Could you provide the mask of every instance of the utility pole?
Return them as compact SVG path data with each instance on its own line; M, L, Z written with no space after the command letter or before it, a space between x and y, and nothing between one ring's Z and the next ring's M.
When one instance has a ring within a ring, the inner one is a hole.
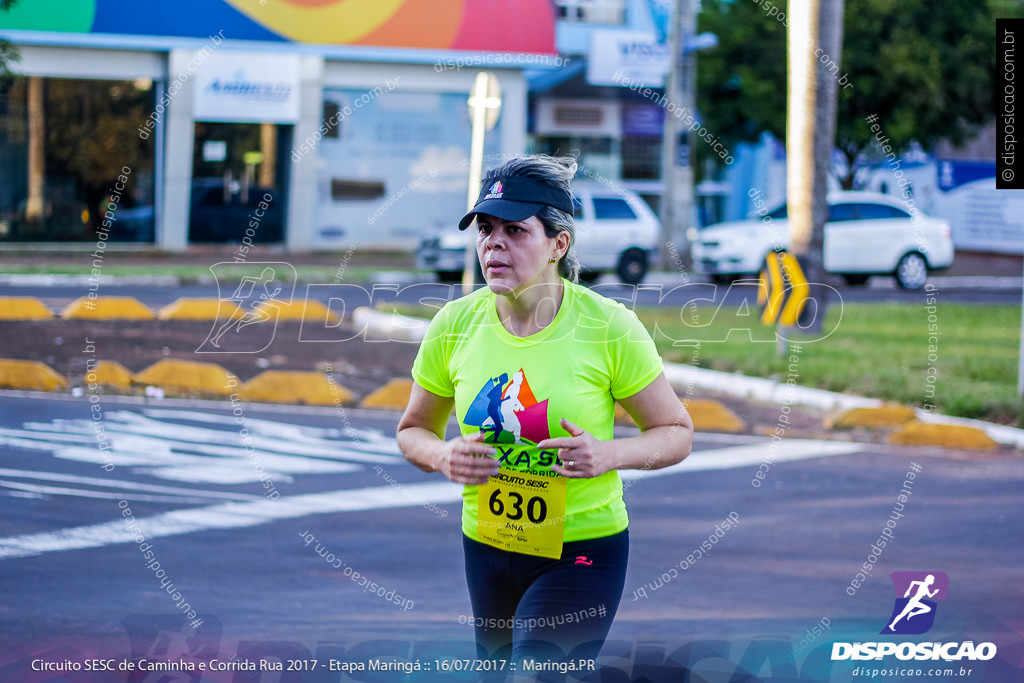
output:
M675 267L669 255L672 246L685 265L689 263L689 243L686 236L693 214L693 147L689 130L683 130L681 118L687 114L695 118L695 53L684 48L694 37L696 26L696 0L675 0L669 36L670 66L665 85L666 102L672 105L675 115L666 106L664 117L664 128L662 154L662 174L664 186L660 209L662 227L661 264L662 270L671 270ZM678 144L684 135L685 145Z
M473 88L467 103L470 109L472 126L467 203L467 212L472 211L480 191L485 135L486 131L492 129L497 121L502 104L499 84L496 76L489 72L479 72L475 78ZM475 246L476 240L470 235L466 246L461 294L468 295L476 288L479 266Z

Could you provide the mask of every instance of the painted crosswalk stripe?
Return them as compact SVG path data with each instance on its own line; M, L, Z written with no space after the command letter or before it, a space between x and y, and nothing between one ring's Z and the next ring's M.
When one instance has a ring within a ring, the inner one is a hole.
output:
M440 481L350 489L244 502L237 502L173 511L135 520L144 538L151 539L204 531L243 528L306 516L457 502L461 499L462 486L446 481ZM128 532L126 524L119 518L114 521L54 531L0 538L0 560L35 556L46 553L94 548L134 542L134 535ZM633 477L655 477L697 471L732 469L759 464L764 460L770 441L761 443L695 452L681 463L664 469L625 473L626 481ZM851 453L863 448L857 444L795 439L782 443L773 459L775 463L796 461Z

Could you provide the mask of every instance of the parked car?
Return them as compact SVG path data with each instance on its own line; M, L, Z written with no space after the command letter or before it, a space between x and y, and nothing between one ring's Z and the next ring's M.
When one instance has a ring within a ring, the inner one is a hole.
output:
M901 201L888 195L864 192L837 192L828 194L829 214L824 229L824 267L827 272L840 276L850 285L864 284L873 275L893 276L900 287L913 290L922 287L929 271L947 268L953 264L954 252L950 227L946 221L920 214L913 218ZM710 275L717 282L725 282L743 276L755 276L763 267L767 255L780 246L788 248L790 244L787 208L785 204L762 217L757 215L747 220L713 225L701 230L691 245L696 272Z
M623 283L634 284L642 281L658 252L660 229L659 221L644 201L633 191L608 188L598 183L574 183L573 192L576 198L575 224L576 228L576 249L582 266L581 279L592 280L606 272L614 272ZM443 282L461 279L465 259L466 246L475 236L472 228L460 231L454 226L439 235L423 239L416 255L418 269L434 270Z

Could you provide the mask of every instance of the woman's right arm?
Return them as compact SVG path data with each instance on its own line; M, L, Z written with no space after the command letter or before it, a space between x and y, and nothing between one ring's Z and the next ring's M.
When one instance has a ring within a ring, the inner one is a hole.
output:
M438 396L413 382L409 403L399 423L397 430L397 440L400 450L413 465L426 472L441 472L454 483L473 484L483 484L498 471L498 463L492 456L495 452L494 448L481 442L483 432L464 437L460 436L448 441L444 440L448 420L454 406L454 398Z

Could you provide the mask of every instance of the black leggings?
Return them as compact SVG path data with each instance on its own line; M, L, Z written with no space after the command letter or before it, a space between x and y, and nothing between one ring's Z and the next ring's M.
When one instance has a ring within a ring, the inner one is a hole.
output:
M629 549L628 529L607 537L564 543L561 559L545 558L501 550L464 536L467 581L474 615L475 638L479 657L518 661L526 657L549 662L570 659L596 659L610 628L623 592Z

